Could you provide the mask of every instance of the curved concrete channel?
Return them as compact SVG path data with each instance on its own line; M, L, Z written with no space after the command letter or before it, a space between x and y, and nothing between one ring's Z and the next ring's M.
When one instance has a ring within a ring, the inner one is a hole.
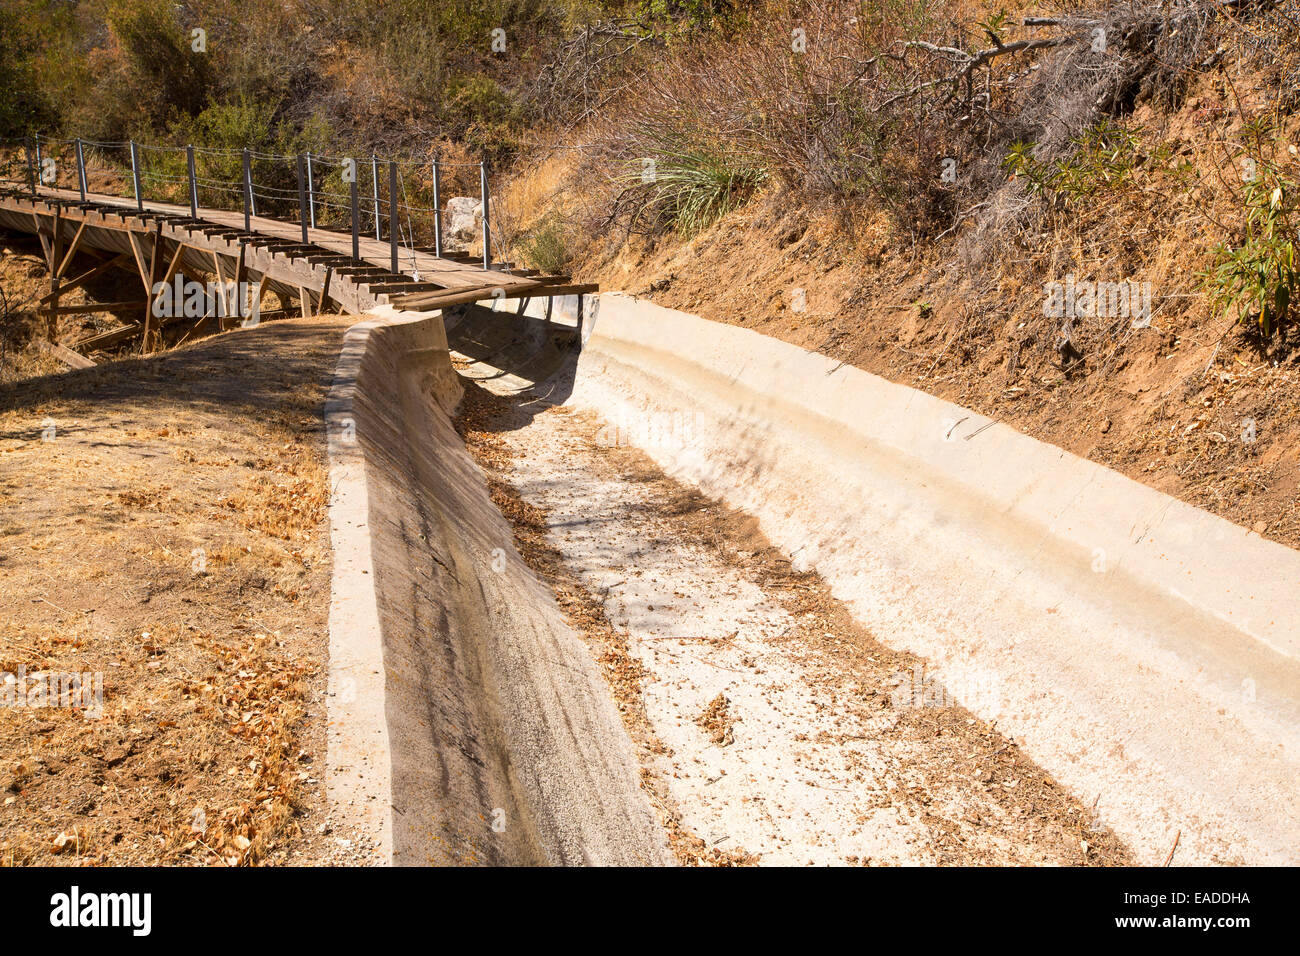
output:
M634 444L666 475L748 516L798 570L815 571L854 620L889 648L914 654L972 716L995 727L1114 831L1138 863L1161 863L1177 845L1176 863L1297 863L1300 855L1300 554L968 410L760 335L615 294L539 303L506 302L496 311L474 307L394 324L380 318L350 331L330 407L336 546L333 726L331 787L344 799L370 806L394 862L669 863L672 858L638 777L637 757L588 649L515 549L511 532L450 421L465 379L508 396L542 422L545 408L589 420L615 445ZM617 557L620 535L574 531L593 504L571 489L574 452L555 453L573 427L550 426L516 437L518 486L551 509L554 547L586 569L584 585L604 595L610 619L635 639L643 625L615 572L645 550ZM903 820L893 843L853 830L872 858L928 863ZM683 784L673 792L687 819L748 832L738 816L691 810L712 798ZM713 604L760 631L780 617L762 600ZM666 685L717 689L693 672L661 671ZM791 699L775 703L774 735L803 704ZM796 860L800 848L771 841L763 860ZM736 775L745 768L720 751L700 758ZM664 717L661 736L678 749L688 744ZM825 826L806 838L853 847ZM757 714L737 735L767 740ZM590 494L618 497L614 472ZM743 703L746 681L732 676L728 693ZM705 590L699 577L670 585ZM768 839L754 829L747 848Z

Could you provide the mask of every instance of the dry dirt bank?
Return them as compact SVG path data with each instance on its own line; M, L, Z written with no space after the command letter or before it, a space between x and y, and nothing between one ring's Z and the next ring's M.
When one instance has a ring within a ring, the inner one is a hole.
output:
M1293 548L1300 543L1300 326L1263 352L1230 315L1215 309L1199 276L1215 264L1214 245L1242 242L1244 214L1237 192L1244 117L1215 76L1199 78L1180 108L1170 113L1145 105L1125 120L1137 140L1135 167L1125 176L1054 215L1012 183L989 201L990 209L973 210L942 237L916 244L883 217L864 212L848 223L774 188L692 238L648 236L614 228L574 231L575 277L711 320L743 326L964 406ZM1136 329L1126 317L1081 318L1073 323L1072 341L1081 356L1067 364L1058 351L1062 321L1044 316L1046 282L1084 281L1148 283L1151 295L1150 325ZM572 180L580 161L563 151L533 165L511 184L507 197L531 216L558 208L582 223L599 222ZM1293 177L1299 161L1300 125L1293 116L1277 118L1275 159Z
M0 670L102 672L103 712L99 720L67 708L0 707L1 786L0 849L5 863L195 864L236 865L349 859L362 848L342 846L348 833L326 834L324 701L331 563L326 513L328 498L321 411L347 319L324 317L235 332L174 352L0 388Z

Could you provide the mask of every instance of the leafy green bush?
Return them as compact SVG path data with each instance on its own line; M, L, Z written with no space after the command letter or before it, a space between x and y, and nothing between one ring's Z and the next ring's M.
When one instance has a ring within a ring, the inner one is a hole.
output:
M1235 247L1223 242L1215 248L1215 265L1202 277L1215 307L1225 312L1235 307L1241 322L1251 325L1265 340L1280 331L1288 322L1291 306L1300 280L1296 252L1297 200L1300 195L1300 184L1286 177L1275 167L1257 159L1258 174L1244 188L1245 222L1244 242Z
M66 41L72 14L67 5L46 0L6 0L0 7L0 139L24 137L30 134L55 132L59 127L57 89L60 81L72 78L76 71L71 69L69 45Z
M489 77L477 74L458 75L448 84L446 109L449 130L455 138L462 139L472 152L480 154L495 166L514 152L524 113L511 93Z
M297 215L297 166L293 157L308 150L319 154L326 146L333 152L334 144L328 124L319 116L310 117L299 129L278 117L272 105L241 100L212 104L196 116L177 118L164 138L176 145L195 145L199 205L220 208L242 208L243 149L249 149L258 213L291 216ZM148 197L188 204L186 155L180 150L142 150L142 184ZM336 168L319 165L314 172L317 187L345 193Z
M215 86L209 54L193 51L189 31L178 17L179 8L165 0L113 0L108 7L104 22L117 43L106 46L121 59L112 60L100 53L101 67L94 75L92 88L83 92L70 109L72 124L81 135L94 139L121 140L137 133L160 129L176 117L195 116L206 106Z
M1033 144L1019 141L1012 145L1003 164L1009 172L1025 181L1032 192L1060 198L1067 202L1089 198L1100 192L1117 188L1127 181L1140 156L1140 128L1128 128L1106 119L1071 140L1069 155L1057 160L1041 161L1033 156Z

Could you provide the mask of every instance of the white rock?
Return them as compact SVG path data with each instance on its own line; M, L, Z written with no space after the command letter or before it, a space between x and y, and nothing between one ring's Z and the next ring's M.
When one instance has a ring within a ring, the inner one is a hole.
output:
M447 201L442 221L444 238L465 241L471 240L477 236L481 228L482 204L480 200L470 197L453 197Z

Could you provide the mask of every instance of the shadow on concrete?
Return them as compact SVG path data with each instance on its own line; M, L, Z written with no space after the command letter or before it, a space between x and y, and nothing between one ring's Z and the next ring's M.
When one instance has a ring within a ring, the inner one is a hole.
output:
M475 383L507 399L517 412L496 423L501 430L513 430L527 424L537 413L555 405L563 404L572 393L587 317L583 296L520 300L515 308L498 310L473 304L445 312L448 344L458 373L467 384Z

